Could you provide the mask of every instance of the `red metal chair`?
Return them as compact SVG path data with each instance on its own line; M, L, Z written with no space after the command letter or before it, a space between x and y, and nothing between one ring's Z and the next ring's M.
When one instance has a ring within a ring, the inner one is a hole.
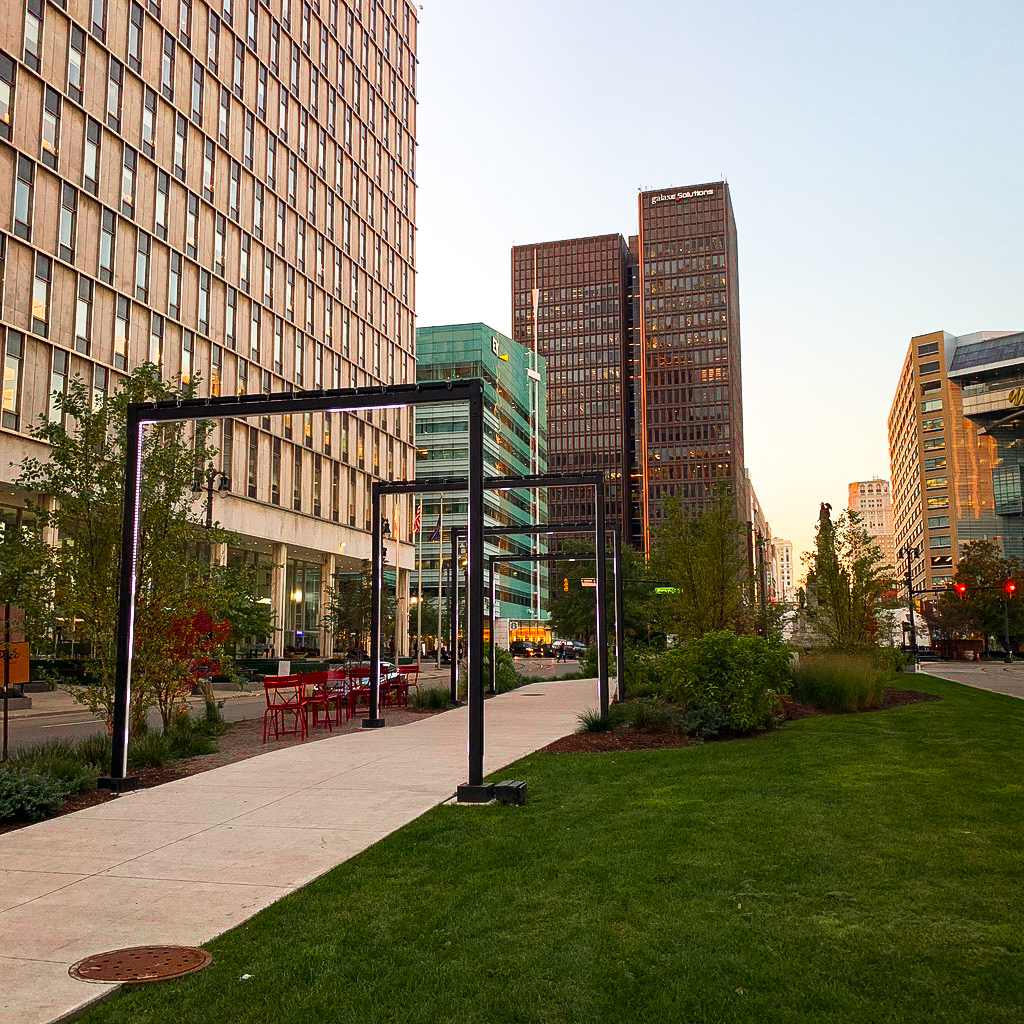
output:
M419 686L418 679L420 672L420 664L411 664L399 666L398 671L405 686L406 702L406 706L408 702L407 696L409 687L413 687L418 691Z
M313 714L312 724L315 728L318 723L318 716L321 711L328 731L333 731L330 712L331 706L331 699L328 692L328 673L324 671L302 674L300 678L300 702L303 712L307 717L306 725L307 733L309 728L308 714L311 710Z
M369 681L371 673L371 667L359 665L349 669L349 684L347 696L347 716L350 718L358 714L368 714L370 707L370 688Z
M343 669L330 669L327 674L327 680L326 693L328 701L335 709L335 724L342 726L342 714L344 710L347 720L347 707L348 673Z
M266 706L263 722L263 743L267 742L270 721L273 722L275 740L282 735L300 735L304 740L307 735L307 727L306 716L301 699L302 688L297 675L290 676L266 676L263 682L265 692ZM290 730L284 728L287 715L292 715L294 728Z

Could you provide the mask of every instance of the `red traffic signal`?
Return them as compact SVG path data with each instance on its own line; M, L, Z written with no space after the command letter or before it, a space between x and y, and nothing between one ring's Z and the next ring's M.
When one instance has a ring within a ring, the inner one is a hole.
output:
M960 582L955 584L955 590L958 596L962 599L966 596L967 591L967 587L966 583Z
M1016 587L1016 583L1011 580L1006 582L1004 586L1004 589L1008 597L1012 597L1015 595Z

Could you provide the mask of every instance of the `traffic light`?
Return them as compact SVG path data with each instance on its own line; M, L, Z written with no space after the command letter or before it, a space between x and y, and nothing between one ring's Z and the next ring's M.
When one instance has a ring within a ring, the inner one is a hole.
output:
M1014 597L1016 589L1016 584L1013 580L1005 582L1004 589L1008 598Z
M564 592L569 592L569 582L567 578L563 578L563 588Z
M962 600L964 599L967 593L967 587L966 583L960 582L955 584L955 590L959 598Z

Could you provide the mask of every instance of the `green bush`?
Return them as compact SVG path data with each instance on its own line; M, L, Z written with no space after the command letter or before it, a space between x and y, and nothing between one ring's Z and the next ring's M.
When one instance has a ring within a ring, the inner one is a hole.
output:
M833 654L819 654L802 658L799 666L793 670L793 695L795 699L815 707L838 712L863 710L880 706L886 682L891 678L892 671L879 667L877 658L871 655Z
M521 687L530 681L520 675L516 668L514 658L508 651L501 648L496 648L496 671L495 680L497 693L503 693ZM489 663L485 663L485 670L488 674L486 678L489 682Z
M0 769L0 820L20 818L35 822L59 813L67 792L58 779L32 768L9 764Z
M681 730L702 739L706 739L717 735L730 726L729 716L720 707L713 705L689 706L679 717L678 721Z
M131 738L128 749L128 765L132 769L163 767L173 759L172 746L170 738L162 734L148 732Z
M216 730L218 735L221 731L217 722L211 723L208 718L198 721L192 718L186 709L182 709L171 721L165 738L169 741L171 758L182 759L215 752L217 748L211 737L211 730Z
M11 763L29 771L53 778L65 794L77 793L95 788L97 772L78 756L74 742L67 740L53 740L19 751Z
M108 733L100 732L80 740L75 747L75 754L80 761L97 773L105 773L109 771L112 763L112 738Z
M672 730L675 726L675 715L670 710L647 698L630 700L612 705L610 715L614 724L640 730Z
M684 647L668 651L662 660L664 689L670 698L688 708L715 707L725 713L732 728L741 733L770 725L779 704L778 694L789 689L789 652L782 644L770 639L753 636L741 636L728 631L718 631L692 640Z
M450 693L448 688L425 687L414 690L410 697L409 702L411 707L427 710L446 710L451 707Z
M613 723L609 715L602 715L599 709L589 708L580 714L577 719L578 723L577 732L582 733L607 732L613 730Z

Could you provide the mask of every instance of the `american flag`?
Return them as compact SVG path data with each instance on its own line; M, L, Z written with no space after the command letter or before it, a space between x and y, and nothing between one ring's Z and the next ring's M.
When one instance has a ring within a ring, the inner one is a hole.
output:
M422 504L417 505L417 506L414 518L414 533L419 533L421 529Z

